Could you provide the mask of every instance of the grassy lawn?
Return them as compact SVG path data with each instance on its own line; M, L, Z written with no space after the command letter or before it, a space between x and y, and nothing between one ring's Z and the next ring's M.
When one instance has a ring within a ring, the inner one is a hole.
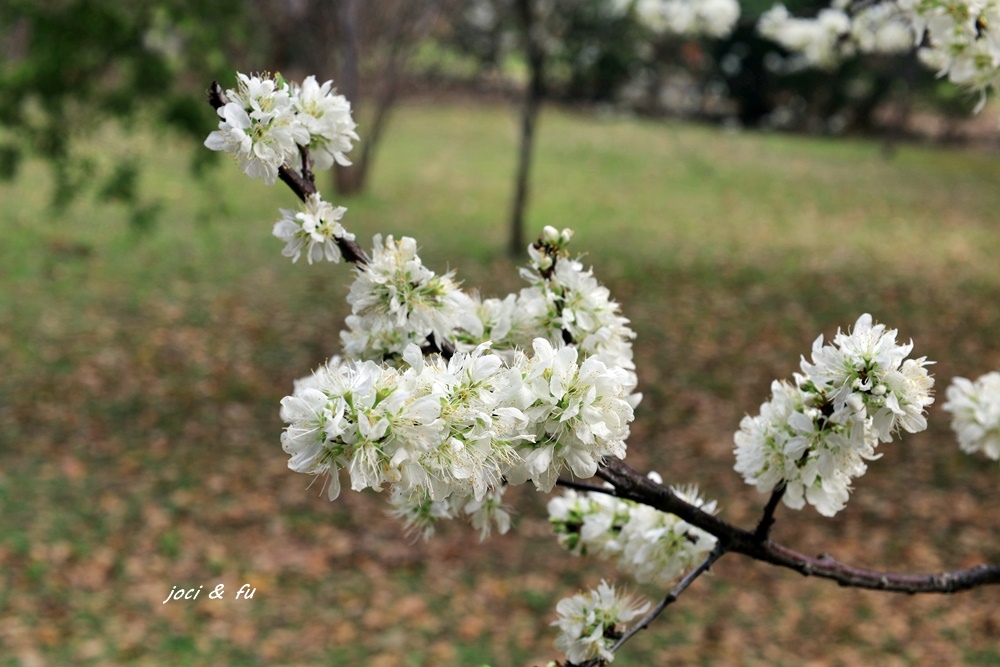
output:
M616 575L612 564L573 558L558 549L546 525L543 496L523 488L508 494L518 511L516 531L480 545L470 527L450 524L428 543L409 541L379 495L346 493L333 504L286 468L276 407L295 379L336 351L351 271L342 266L289 264L269 229L293 195L246 179L225 161L198 188L186 168L188 154L170 138L145 135L129 143L110 128L97 144L102 159L132 153L145 159L143 194L163 201L164 215L147 236L131 232L121 209L85 202L58 216L47 210L44 169L33 163L17 182L0 185L0 462L0 664L126 664L535 665L556 657L550 623L556 600ZM818 333L829 336L867 311L916 342L915 354L935 359L940 403L950 378L1000 368L999 159L986 153L904 147L888 162L875 143L721 132L706 128L548 112L541 119L528 236L547 224L576 229L574 244L617 297L637 332L636 353L644 399L630 438L629 464L657 470L671 483L698 483L728 520L750 526L764 500L732 471L732 432L767 396L771 378L790 376ZM729 556L615 660L620 665L1000 665L996 590L913 598L846 590ZM399 109L379 155L370 193L347 201L346 225L363 241L377 232L416 236L428 266L456 270L467 286L492 296L520 288L515 267L503 254L515 145L513 109L412 103ZM1000 562L996 463L959 454L938 403L928 431L885 447L836 519L780 510L774 537L805 553L827 552L858 566L921 572ZM173 587L204 588L197 600L161 603ZM257 590L252 600L232 599L243 582ZM206 599L217 583L226 585L224 600ZM651 598L663 593L623 581Z

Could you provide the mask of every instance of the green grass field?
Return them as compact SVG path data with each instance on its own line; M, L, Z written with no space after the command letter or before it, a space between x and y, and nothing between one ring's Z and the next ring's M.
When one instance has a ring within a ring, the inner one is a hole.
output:
M17 182L0 186L4 204L0 241L0 664L275 665L534 665L556 657L550 623L556 600L617 575L612 564L568 557L549 534L542 496L525 488L507 494L518 510L516 531L480 545L472 528L449 524L429 543L409 541L379 495L346 493L333 504L286 468L276 407L295 379L336 351L351 271L343 266L290 264L269 232L281 206L295 205L289 191L250 181L224 160L199 188L186 169L188 155L174 138L146 135L130 141L110 128L94 143L103 161L133 153L146 163L142 193L162 200L165 212L151 234L135 234L118 208L85 202L58 216L47 210L44 169L33 163ZM698 483L728 520L751 526L764 500L732 471L732 431L767 398L770 379L790 376L818 333L830 336L866 311L916 342L915 354L935 359L940 396L953 375L975 376L1000 367L1000 159L989 153L904 147L888 162L875 143L754 134L552 111L543 115L537 148L529 236L546 224L576 229L575 245L633 320L643 401L630 439L630 465L659 470L670 483ZM996 589L947 597L901 597L845 589L729 556L619 655L619 665L1000 665ZM470 105L403 104L386 136L368 194L349 201L345 224L363 241L377 232L416 236L428 266L456 270L467 286L491 296L520 288L515 265L503 255L515 146L514 110ZM806 553L827 552L859 566L921 572L1000 562L996 463L959 454L939 405L932 406L930 430L889 446L857 486L848 508L831 521L811 512L779 511L774 537ZM161 604L173 586L204 589L198 600ZM243 582L257 589L252 600L232 599ZM206 599L216 584L225 584L225 600ZM621 580L651 598L663 593Z

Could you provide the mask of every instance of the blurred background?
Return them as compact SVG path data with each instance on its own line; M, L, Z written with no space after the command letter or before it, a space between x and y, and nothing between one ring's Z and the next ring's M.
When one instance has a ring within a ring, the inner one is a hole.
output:
M697 483L730 522L750 527L765 500L733 473L732 433L768 396L772 378L789 378L819 332L829 337L867 311L915 343L915 354L937 360L938 396L928 431L885 447L836 519L780 509L774 537L807 554L826 552L858 566L922 573L1000 561L996 462L959 453L940 405L949 379L1000 369L998 122L993 108L971 116L974 102L904 57L856 58L831 71L802 70L753 30L756 17L771 3L746 1L734 34L718 40L657 36L600 0L525 2L454 0L238 0L126 3L107 0L5 0L0 12L0 665L532 665L559 658L552 644L555 601L607 578L654 599L664 592L620 578L612 564L562 553L548 529L544 496L524 487L509 491L516 529L481 544L470 526L446 524L429 543L408 538L378 494L345 493L333 504L285 465L277 406L298 378L337 352L351 270L342 265L291 265L269 230L295 196L250 180L201 143L218 124L203 92L214 78L232 88L236 71L331 78L354 105L361 137L350 168L318 177L326 197L349 208L343 224L364 242L375 233L415 236L428 267L456 271L466 287L495 297L519 289L520 250L547 224L576 229L574 245L633 322L642 402L633 425L628 462L677 484ZM947 597L905 597L849 590L729 556L620 653L621 665L999 665L997 591L990 588ZM537 101L530 169L516 159L531 96ZM162 603L173 587L204 588L198 600ZM257 590L252 600L232 599L244 582ZM790 9L815 12L820 3L789 2ZM225 584L225 600L206 599L217 584ZM528 186L515 206L518 172Z

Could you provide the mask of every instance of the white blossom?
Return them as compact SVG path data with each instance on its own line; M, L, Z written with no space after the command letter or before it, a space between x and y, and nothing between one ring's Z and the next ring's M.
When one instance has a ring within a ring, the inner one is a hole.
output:
M607 559L617 559L619 569L634 576L641 583L668 584L702 561L715 546L716 540L712 535L684 521L677 516L659 511L646 505L596 492L579 493L573 490L568 490L548 503L550 522L562 546L578 556L590 554ZM716 502L705 502L694 487L673 487L672 491L683 500L709 513L716 513ZM660 483L659 476L651 472L650 477Z
M837 2L830 8L822 10L813 18L792 17L782 4L776 5L762 16L758 26L761 33L796 54L805 65L829 69L856 53L905 53L919 46L918 55L924 64L952 82L981 95L980 109L988 91L997 86L1000 66L1000 0L883 0L849 7L850 2Z
M346 231L340 222L347 208L335 206L322 200L318 193L308 197L302 210L297 212L281 208L282 219L275 223L272 234L287 244L281 253L296 263L304 251L309 264L323 259L338 263L342 256L336 239L354 240L354 235Z
M637 0L635 7L636 13L642 22L655 32L689 36L724 37L731 33L740 15L740 6L737 0Z
M504 298L483 298L476 292L472 292L470 296L471 302L470 316L463 318L462 325L455 333L454 342L462 348L469 349L490 340L499 354L512 353L516 348L510 336L518 304L516 295L510 294ZM513 359L513 354L505 354L508 360Z
M287 85L266 77L251 77L238 72L238 89L225 91L229 101L216 111L222 120L217 131L212 132L204 143L206 147L231 153L244 172L252 178L261 178L269 185L273 185L277 178L279 168L298 154L298 145L308 144L309 133L297 120Z
M417 253L416 240L405 236L397 242L391 234L383 240L381 235L375 235L371 260L366 264L355 267L356 277L350 289L348 302L352 307L352 314L347 320L348 330L341 334L346 354L351 357L376 359L399 354L409 344L421 345L433 334L437 343L450 339L456 328L475 318L473 300L458 288L451 273L439 276L425 266Z
M851 17L851 37L861 53L897 54L912 51L916 43L915 28L912 15L895 2L881 2L864 6Z
M867 313L859 318L850 334L838 332L831 345L824 345L822 335L813 344L812 361L801 360L802 375L795 374L795 383L773 381L771 398L761 406L759 415L744 417L734 438L737 471L761 492L770 492L783 482L786 486L782 502L796 510L809 503L825 516L833 516L847 504L853 480L868 471L866 461L879 458L874 451L880 442L890 442L899 429L914 433L926 429L925 409L932 401L933 378L928 375L926 358L907 359L913 344L897 345L895 331L874 323Z
M481 499L468 499L462 508L462 512L468 517L472 526L480 531L480 541L485 540L491 533L494 527L501 536L509 531L511 524L510 508L503 503L503 492L506 487L501 486L488 493Z
M934 382L925 367L930 364L925 358L907 359L913 347L912 342L900 346L896 342L896 331L887 329L883 324L873 324L871 315L865 313L856 322L850 335L838 331L832 345L823 345L823 335L819 336L813 344L812 362L802 359L801 368L806 377L831 401L835 418L846 411L857 412L852 408L860 403L868 417L873 418L872 426L881 442L891 442L893 433L901 428L912 433L926 429L925 408L934 402L931 392Z
M321 170L329 169L334 163L348 167L352 162L345 156L353 147L352 141L358 141L359 137L356 132L356 125L351 114L351 105L343 95L337 95L331 80L319 85L314 76L308 76L301 85L292 84L290 89L298 121L309 133L308 142L314 169Z
M849 16L842 9L830 8L821 10L815 18L809 19L793 17L782 4L777 4L761 16L758 26L759 33L791 51L800 54L806 64L823 69L830 69L836 66L844 57L853 53L853 44L846 38L850 35L851 23Z
M524 374L517 405L528 419L532 429L533 441L522 445L519 450L522 461L507 473L508 480L517 485L529 479L544 492L552 489L559 474L567 467L579 478L588 478L594 475L600 460L606 456L624 457L633 410L627 399L627 374L624 369L607 366L596 357L590 357L578 364L578 353L575 347L553 347L546 339L536 338L532 344L534 355L522 363Z
M218 130L211 133L204 143L206 147L231 153L246 174L253 178L262 178L269 186L276 181L280 167L287 165L294 168L302 167L299 147L309 147L314 169L329 169L335 162L342 165L351 164L346 155L359 138L348 101L332 89L332 80L320 85L312 75L300 85L267 76L248 76L238 72L238 88L225 91L228 102L216 111L221 119Z
M403 522L406 530L418 535L426 541L434 534L436 525L440 521L464 517L480 533L480 541L484 541L495 530L500 534L506 534L511 526L510 508L503 503L504 486L498 486L479 499L455 494L445 499L434 500L424 488L409 492L404 492L397 486L388 499L393 509L388 513Z
M548 226L542 235L543 247L528 246L531 261L528 267L520 268L520 275L531 285L521 290L513 304L507 339L501 345L524 347L532 340L539 337L554 341L570 340L583 356L597 355L607 366L625 369L627 373L627 390L632 408L638 405L641 395L633 392L637 384L632 346L635 334L628 326L629 320L621 315L619 305L611 299L610 291L596 280L591 269L585 270L582 263L565 256L565 249L574 233L568 228L560 232Z
M449 499L433 500L427 492L421 490L406 492L397 487L393 491L388 499L392 508L388 514L403 522L406 531L419 535L422 539L427 540L434 534L436 522L443 520L449 520L454 518L453 505Z
M924 45L919 52L920 58L927 66L937 70L939 76L946 76L952 82L983 94L997 84L997 70L1000 65L1000 2L992 0L898 0L901 7L912 13L916 34L924 38Z
M602 581L596 589L560 600L556 608L560 618L551 624L558 627L560 632L555 644L556 648L564 652L570 663L578 664L594 658L612 663L614 655L610 650L617 638L627 630L627 624L650 608L649 602L641 602L631 597L618 593L613 586Z
M946 391L947 401L943 407L952 414L951 426L956 433L960 447L966 453L982 452L991 460L1000 460L1000 372L993 371L984 375L973 382L965 378L956 377Z

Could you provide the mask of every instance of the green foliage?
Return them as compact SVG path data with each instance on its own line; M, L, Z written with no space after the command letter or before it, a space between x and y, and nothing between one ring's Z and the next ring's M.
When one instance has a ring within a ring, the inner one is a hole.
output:
M212 112L200 93L204 80L229 75L225 52L247 35L244 4L236 0L203 3L192 0L163 0L153 3L125 3L112 0L15 0L0 4L0 37L6 44L5 58L0 63L0 121L5 129L0 151L0 178L11 179L17 174L22 154L38 155L47 161L56 183L50 204L61 210L87 190L108 201L120 202L130 209L139 226L150 224L155 217L156 204L143 200L138 189L138 163L125 157L116 164L103 164L80 148L80 139L93 135L105 120L112 119L125 126L164 125L190 138L203 137L212 124ZM194 64L200 74L197 80L185 75Z

